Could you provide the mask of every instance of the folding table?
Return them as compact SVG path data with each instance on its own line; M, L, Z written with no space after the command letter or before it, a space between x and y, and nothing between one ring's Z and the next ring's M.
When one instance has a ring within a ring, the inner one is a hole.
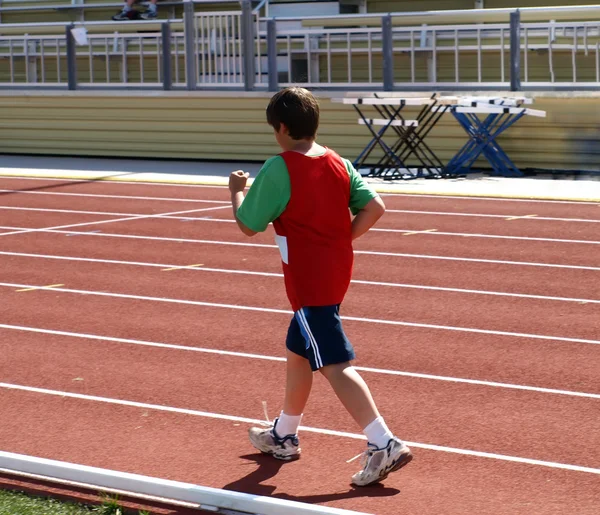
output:
M513 176L523 175L497 142L497 138L524 116L546 117L545 111L521 107L525 104L531 104L532 100L525 97L444 96L436 94L429 97L411 96L400 93L368 93L340 98L335 98L331 101L352 105L360 117L358 122L368 128L372 138L353 163L355 169L370 168L369 175L389 179L399 179L456 177L472 171L473 165L481 155L485 157L492 167L494 175ZM451 112L470 138L445 166L425 139L446 112ZM415 120L406 120L402 112L405 106L422 107ZM378 146L384 153L375 163L366 161ZM366 115L366 107L374 109L380 117L372 118ZM482 119L478 115L487 115Z
M519 176L523 175L499 144L497 138L524 116L546 117L545 111L513 106L521 105L517 99L489 99L465 98L450 110L455 118L467 133L469 140L447 164L446 172L453 175L470 172L474 163L483 154L493 169L492 175L511 176ZM488 115L483 118L478 117L483 114Z
M359 124L366 126L373 137L353 163L355 169L370 168L370 176L383 177L387 179L404 178L404 179L421 177L436 178L446 176L444 165L432 149L424 140L446 111L457 101L454 97L442 98L435 95L428 97L409 97L387 94L369 94L343 98L335 98L331 101L352 105L359 115ZM415 120L406 120L401 112L405 106L413 106L422 107ZM384 153L375 163L368 164L367 160L378 145ZM381 118L369 118L365 112L366 105L373 108Z

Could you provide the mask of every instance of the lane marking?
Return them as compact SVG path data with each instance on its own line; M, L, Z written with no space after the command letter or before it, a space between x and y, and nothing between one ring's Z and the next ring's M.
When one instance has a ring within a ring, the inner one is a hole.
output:
M511 220L524 219L531 219L537 217L537 215L536 214L533 214L529 215L523 215L510 217L504 219L509 221Z
M152 213L130 213L114 212L94 211L80 210L58 209L37 208L25 207L0 206L0 210L29 211L35 212L50 213L82 214L87 215L115 216L126 217L132 216L143 217L152 215L158 218L162 218L175 220L188 221L200 219L211 219L209 218L196 218L182 217L167 215L155 215ZM206 211L215 209L224 209L229 206L216 206L213 208L207 208ZM235 220L230 220L231 222L235 222Z
M105 198L112 198L134 200L151 200L162 201L185 202L198 203L225 204L230 205L231 201L211 200L185 199L181 198L157 197L138 196L120 195L97 194L83 193L55 192L28 191L16 190L0 189L0 193L30 194L39 195L77 196L82 197Z
M566 269L600 271L600 267L576 265L569 265L545 263L498 260L459 257L428 255L374 251L358 250L354 250L354 254L363 255L369 255L423 259L446 260L452 261L515 265L524 266L533 266ZM38 230L38 232L43 232L51 234L75 234L79 235L130 239L184 243L211 244L229 246L240 246L252 248L267 248L278 249L277 245L271 244L262 244L243 242L175 238L112 233L100 233L56 230ZM0 226L0 230L19 230L24 228L8 226Z
M0 324L0 328L5 329L42 334L64 336L82 339L104 341L114 343L120 343L167 349L220 355L269 361L285 362L286 358L282 357L231 351L210 348L194 347L142 340L111 337L89 334L37 328L5 324ZM470 384L481 386L493 387L535 392L595 399L600 399L600 394L588 393L569 390L565 390L489 381L411 372L360 366L354 366L356 370L372 373L447 382Z
M278 273L230 269L206 268L204 264L182 265L114 260L66 256L50 255L0 251L0 255L43 259L122 265L155 268L160 268L164 271L181 270L189 269L206 272L282 278L284 274ZM539 295L466 289L414 284L408 284L361 280L352 279L351 283L372 286L379 286L449 292L500 296L544 300L600 304L600 300Z
M89 231L88 234L91 233L99 233L103 231L99 230L95 230L93 231ZM67 237L75 236L79 236L78 235L77 233L73 233L71 234L66 234Z
M436 229L429 229L427 230L423 230L411 232L406 232L402 235L405 236L406 236L418 234L435 232L438 230Z
M171 212L160 215L117 213L89 211L32 208L4 207L0 206L0 209L23 210L80 214L91 214L107 216L125 216L130 218L96 222L89 222L89 224L98 223L107 223L137 219L150 218L181 220L186 221L201 221L223 223L235 223L235 220L229 219L218 219L207 217L203 217L193 218L172 216ZM584 240L575 240L531 237L503 235L468 233L441 232L436 229L418 230L413 230L393 229L373 227L369 232L385 232L400 233L406 236L420 234L435 233L440 235L453 236L510 239L532 241L542 241L567 243L600 244L600 241ZM522 215L506 218L505 215L499 215L506 220L529 219L533 219L538 215ZM51 227L37 230L41 231L55 229L88 225L88 223L76 224L77 225ZM225 209L230 206L221 206L197 211L207 211L219 209ZM578 220L574 219L571 221L600 222L600 220ZM18 232L10 233L0 234L5 235L18 234ZM475 216L497 216L495 215L472 215ZM443 214L455 214L453 213L440 213ZM541 220L542 218L535 218Z
M531 334L473 328L411 322L350 316L341 316L342 320L379 324L444 330L482 334L487 334L532 339L591 344L600 345L600 340ZM63 288L52 288L50 291L85 295L109 297L165 303L189 305L247 311L293 315L293 311L281 309L207 302L168 298L115 293ZM0 286L19 288L31 288L31 285L0 282ZM39 291L45 291L45 287L39 287Z
M0 170L0 180L9 179L17 180L48 181L63 182L67 185L74 183L98 183L109 184L112 182L117 182L116 186L123 184L134 185L153 186L157 188L166 187L183 187L196 188L225 189L229 187L225 185L217 185L170 182L166 182L127 180L123 180L121 176L100 177L93 175L88 178L80 178L68 176L61 178L40 176L40 177L9 175ZM115 172L106 171L106 174L110 175ZM131 174L125 171L125 173L128 177Z
M439 194L427 193L401 192L393 192L379 183L371 182L371 186L380 192L382 195L390 197L403 197L466 200L496 201L511 202L562 204L591 205L600 206L598 199L575 199L535 198L523 198L522 193L512 197L507 194L491 194L488 196L480 196L473 194L456 194L441 192ZM142 180L138 181L122 181L118 176L111 179L105 179L105 182L111 182L137 185L138 184L161 187L166 186L179 187L183 186L190 187L206 188L227 189L227 177L222 177L223 184L210 183L198 180L195 184L189 181L184 182L169 180L166 176L159 181ZM0 173L1 178L13 179L17 178L22 179L39 180L76 181L77 178L71 179L71 177L62 178L48 178L44 177L36 178L30 177L10 176ZM97 182L97 178L91 175L90 179L78 179L82 182ZM8 192L20 192L20 190L0 190Z
M160 271L168 271L179 270L188 269L197 270L199 266L203 268L204 264L192 264L194 265L182 266L172 266L169 268L164 268ZM161 266L171 266L169 265L158 265Z
M600 219L563 218L557 217L545 217L534 215L519 215L472 213L451 212L433 211L410 210L386 209L386 213L418 214L448 216L474 217L479 218L497 218L506 219L507 216L515 216L512 219L531 217L532 220L549 221L574 222L581 222L600 223Z
M536 241L560 243L589 244L600 244L600 241L588 240L575 240L548 238L502 235L471 233L441 232L436 229L418 230L393 229L372 227L369 232L399 233L405 236L420 234L429 234L445 236L454 236L478 238L503 239L525 241ZM108 223L151 218L166 219L185 220L185 217L175 217L170 215L207 211L230 208L230 206L217 207L152 215L134 215L124 218L113 219L91 222L42 228L29 228L18 231L4 233L0 233L0 236L12 235L30 232L49 232L58 229ZM235 220L225 219L218 219L206 217L199 217L187 220L223 223L235 223Z
M600 241L588 240L574 240L518 236L471 233L443 232L434 230L422 231L417 231L398 229L375 228L371 228L369 232L405 233L412 234L418 233L445 236L456 236L474 238L481 238L502 239L526 241L537 241L559 243L592 244L600 244Z
M25 292L37 290L42 289L50 289L57 288L65 285L63 284L55 284L51 285L37 287L33 287L14 290L17 292Z
M383 196L402 197L443 199L464 200L498 201L507 202L517 202L534 204L538 203L561 204L568 204L600 206L600 201L595 198L590 198L583 200L558 199L542 198L522 198L522 195L507 198L508 194L501 195L479 196L471 194L457 194L453 195L449 193L430 194L424 193L416 193L400 192L396 193L390 192L382 192ZM369 183L376 188L377 183Z
M230 206L217 206L219 207L214 207L190 210L164 213L158 214L129 216L122 218L113 219L72 224L41 228L28 229L0 234L2 236L21 234L35 232L45 232L51 230L62 229L92 225L121 222L126 221L163 217L167 215L186 214L186 213L210 211L212 210L230 208Z
M563 218L557 217L543 217L535 215L511 215L507 214L503 215L493 214L432 211L410 210L386 209L386 213L419 214L439 216L453 216L483 218L496 218L508 220L527 219L545 221L577 222L588 223L600 223L600 219ZM63 209L38 208L14 206L0 206L0 209L9 210L37 211L42 212L52 212L82 214L91 214L111 216L120 216L133 215L137 213L120 213L96 211L73 210ZM165 216L165 218L171 218L181 220L196 220L196 218L191 219L178 217ZM235 222L234 220L218 220L220 221Z
M41 394L73 399L90 401L159 411L246 423L256 425L263 425L265 420L261 420L197 410L118 399L48 389L0 382L0 388L24 392ZM492 459L573 471L596 474L600 474L600 469L576 465L498 454L424 443L406 441L407 445L418 448L443 452L460 454ZM300 426L298 430L315 433L359 440L366 440L366 436L359 434L304 426Z

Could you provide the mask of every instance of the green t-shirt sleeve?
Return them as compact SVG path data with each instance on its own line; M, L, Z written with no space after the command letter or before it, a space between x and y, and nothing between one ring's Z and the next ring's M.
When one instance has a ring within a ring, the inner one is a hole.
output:
M256 232L262 232L266 230L269 224L280 216L289 202L291 191L289 175L284 159L280 156L276 156L266 161L254 181L237 212L237 218L248 228Z
M362 209L372 200L379 196L363 178L358 171L355 170L350 160L344 159L350 178L351 191L350 194L350 202L349 206L353 215L355 215Z

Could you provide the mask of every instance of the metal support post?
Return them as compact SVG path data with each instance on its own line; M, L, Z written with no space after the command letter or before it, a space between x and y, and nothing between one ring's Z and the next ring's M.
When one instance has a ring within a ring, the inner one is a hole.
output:
M382 42L383 64L383 83L384 91L393 91L394 87L394 68L393 45L392 22L392 17L388 14L382 18Z
M247 92L254 89L255 79L255 39L252 6L251 0L241 0L242 14L242 19L241 21L242 27L243 56L244 88Z
M71 24L66 27L66 34L65 32L66 40L67 66L68 80L68 90L77 90L77 80L76 57L76 45L74 37L71 31L75 26Z
M521 91L521 71L520 24L520 11L516 10L510 14L510 87L511 91Z
M278 90L278 76L277 53L276 26L276 21L270 18L267 22L267 49L268 71L268 77L269 91L273 92Z
M168 91L172 89L172 65L171 42L171 32L170 25L167 21L161 24L162 44L162 68L163 90Z
M185 51L185 68L186 84L187 90L195 90L197 86L197 77L198 79L196 64L197 66L196 41L196 23L194 11L194 4L190 1L186 1L184 4L184 29Z

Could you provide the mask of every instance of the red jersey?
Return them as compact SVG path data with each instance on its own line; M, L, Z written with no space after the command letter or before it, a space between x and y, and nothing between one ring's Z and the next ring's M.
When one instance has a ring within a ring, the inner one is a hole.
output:
M281 153L289 173L291 192L289 203L283 212L273 223L282 257L286 290L294 312L305 306L321 306L341 304L349 286L353 269L352 225L349 208L351 191L350 179L345 163L337 153L328 148L323 156L309 157L293 150Z

